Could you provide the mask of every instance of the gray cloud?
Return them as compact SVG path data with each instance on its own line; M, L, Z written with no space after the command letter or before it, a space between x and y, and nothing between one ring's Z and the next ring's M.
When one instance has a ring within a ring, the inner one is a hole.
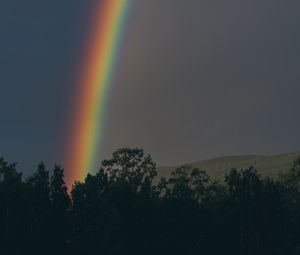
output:
M122 146L139 146L145 148L160 164L169 165L222 155L257 153L275 153L299 150L300 134L300 121L297 117L299 109L300 76L299 69L300 37L298 30L300 23L298 12L300 5L299 1L257 0L243 2L236 0L225 1L207 0L202 1L188 0L137 0L131 14L123 43L123 52L108 109L104 156L108 156L115 149ZM0 112L1 116L0 135L0 154L12 160L19 160L28 170L41 158L52 164L55 160L63 163L62 150L66 133L65 121L70 103L70 94L74 87L74 81L84 46L91 6L95 1L55 1L47 2L14 0L1 3L0 24L1 38L0 83L1 89Z

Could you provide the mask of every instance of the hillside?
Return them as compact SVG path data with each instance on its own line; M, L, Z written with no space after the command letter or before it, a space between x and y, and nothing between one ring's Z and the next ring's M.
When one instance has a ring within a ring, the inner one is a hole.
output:
M268 156L262 155L229 156L222 157L205 160L200 161L188 164L188 165L199 168L201 170L205 170L212 179L217 180L222 180L224 176L225 172L233 168L242 169L247 168L251 166L255 167L260 175L265 176L277 179L279 173L287 171L290 167L293 161L299 157L300 157L300 152L294 152L294 153L275 155ZM159 177L165 177L169 176L172 171L177 167L162 167L158 168L158 173Z

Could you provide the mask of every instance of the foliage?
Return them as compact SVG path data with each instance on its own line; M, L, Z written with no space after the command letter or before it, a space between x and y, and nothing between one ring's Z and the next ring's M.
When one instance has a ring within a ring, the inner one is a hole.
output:
M8 163L1 157L0 162L0 254L33 254L115 255L156 254L185 254L189 255L204 254L263 255L300 254L300 160L295 161L289 172L281 176L277 181L259 175L253 167L240 170L231 169L220 183L212 181L204 171L192 166L183 166L175 169L168 178L163 178L158 182L154 180L157 175L156 166L151 157L142 150L125 148L114 152L111 159L103 161L99 171L94 175L88 174L84 181L75 183L69 193L64 181L64 169L56 165L50 173L42 162L37 170L29 179L24 181L21 173L17 171L17 165Z

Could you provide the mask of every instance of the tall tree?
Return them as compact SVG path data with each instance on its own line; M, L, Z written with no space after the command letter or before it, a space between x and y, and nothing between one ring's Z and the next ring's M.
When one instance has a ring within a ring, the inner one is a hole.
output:
M22 182L22 173L18 173L16 167L17 164L10 164L0 157L0 254L21 254L22 250L20 246L26 247L26 228L27 230L26 221L26 209L28 208L25 202L26 191L23 183ZM15 244L17 241L20 245L16 246Z
M40 163L36 172L29 178L27 182L29 193L30 202L29 200L31 210L30 215L30 232L32 248L31 254L37 254L42 251L46 254L50 253L49 249L46 250L45 248L48 244L50 236L51 224L51 211L50 192L50 188L49 171L46 170L44 163Z
M52 231L51 238L54 244L52 247L53 253L58 252L63 254L67 252L67 247L66 247L69 236L69 229L68 214L71 203L68 193L66 185L64 179L64 169L56 164L51 177L51 192L50 196L51 196L51 229Z

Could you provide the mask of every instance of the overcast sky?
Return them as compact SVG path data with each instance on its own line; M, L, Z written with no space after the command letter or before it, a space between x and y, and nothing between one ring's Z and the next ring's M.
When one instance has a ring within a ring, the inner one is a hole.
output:
M300 150L300 120L299 116L300 96L300 2L289 0L253 0L249 1L231 0L135 0L134 7L131 11L122 45L122 52L108 107L103 157L108 157L112 151L120 147L136 146L144 148L161 165L173 165L217 156L239 154L273 154ZM89 20L95 0L54 0L50 1L32 0L2 0L0 4L0 143L0 155L11 161L18 161L26 173L32 172L38 162L43 160L50 166L55 162L63 164L67 131L67 119L70 113L71 95L75 88L78 70L82 67L82 57L89 27Z

